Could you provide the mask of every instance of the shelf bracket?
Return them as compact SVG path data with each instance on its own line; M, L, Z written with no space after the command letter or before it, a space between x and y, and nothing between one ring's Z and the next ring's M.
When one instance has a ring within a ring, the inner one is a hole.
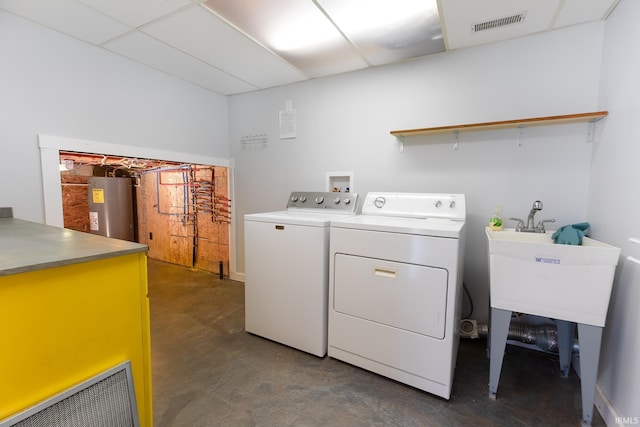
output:
M593 143L595 138L595 128L596 126L595 121L592 121L588 123L587 137L587 143Z
M522 124L518 126L517 145L518 147L522 147L523 146L524 138L524 132L525 126Z
M454 135L453 150L456 151L458 150L459 136L459 132L458 130L454 130L453 133Z
M399 143L399 152L402 153L404 152L404 137L403 135L399 135L396 137Z

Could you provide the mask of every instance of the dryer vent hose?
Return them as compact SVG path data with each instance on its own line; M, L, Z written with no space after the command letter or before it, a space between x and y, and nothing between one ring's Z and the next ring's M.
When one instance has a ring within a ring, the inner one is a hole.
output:
M540 325L534 326L519 322L511 322L509 329L508 339L517 340L529 344L536 345L544 351L556 353L558 352L558 345L557 330L554 325Z
M535 345L545 352L558 353L558 342L557 329L555 325L530 325L525 323L512 321L509 328L508 339L525 343ZM488 336L489 329L487 324L477 324L478 336L484 337ZM574 343L574 351L577 351L577 343Z

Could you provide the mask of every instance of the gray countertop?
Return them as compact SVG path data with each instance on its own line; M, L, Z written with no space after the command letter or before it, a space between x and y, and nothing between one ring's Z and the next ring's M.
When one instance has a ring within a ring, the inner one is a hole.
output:
M116 239L50 226L13 218L0 218L0 276L8 275L90 261L128 254L147 251L148 247L137 243Z

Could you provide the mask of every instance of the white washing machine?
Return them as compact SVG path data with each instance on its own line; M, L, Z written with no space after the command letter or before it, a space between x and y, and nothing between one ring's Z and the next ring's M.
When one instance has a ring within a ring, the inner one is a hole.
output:
M407 193L369 193L364 202L361 216L332 221L330 232L330 271L328 355L349 363L448 399L450 395L458 349L466 208L464 194Z
M286 211L253 214L245 215L245 330L249 332L321 357L325 356L327 352L328 281L329 259L329 238L330 220L355 215L357 207L357 193L293 192L289 198Z

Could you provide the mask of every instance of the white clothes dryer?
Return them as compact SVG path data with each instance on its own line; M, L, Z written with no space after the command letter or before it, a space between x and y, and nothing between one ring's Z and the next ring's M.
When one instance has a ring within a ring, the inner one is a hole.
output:
M328 280L329 260L329 229L331 220L356 214L357 206L357 193L307 192L292 192L289 198L286 211L251 214L245 215L245 327L246 331L321 357L327 354Z
M448 399L450 395L458 349L466 207L464 194L406 193L369 193L364 202L361 216L332 221L330 232L330 269L328 355L360 367Z

